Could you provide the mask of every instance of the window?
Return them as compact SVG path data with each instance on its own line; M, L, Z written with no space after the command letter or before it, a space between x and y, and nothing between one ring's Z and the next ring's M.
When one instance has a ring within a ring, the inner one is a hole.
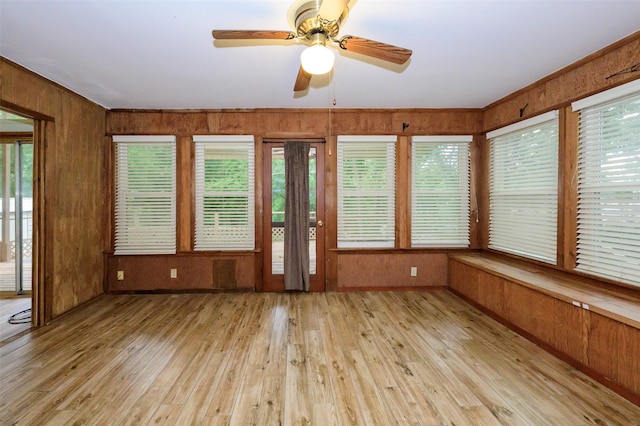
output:
M338 165L337 177L338 183L338 248L357 247L395 247L395 136L339 136L337 157Z
M196 204L194 250L253 250L255 245L254 152L254 141L252 136L194 136L195 148L195 206Z
M472 136L437 136L421 137L417 136L412 138L411 220L411 247L467 247L469 243L469 145L472 140Z
M490 144L490 197L489 244L490 248L549 263L556 264L557 242L558 156L558 123L557 112L553 111L486 134Z
M640 79L630 83L585 99L573 104L573 109L580 111L578 158L577 270L597 276L630 284L640 286Z
M175 136L114 136L113 140L116 146L116 183L115 206L115 255L137 254L171 254L176 252L176 181Z

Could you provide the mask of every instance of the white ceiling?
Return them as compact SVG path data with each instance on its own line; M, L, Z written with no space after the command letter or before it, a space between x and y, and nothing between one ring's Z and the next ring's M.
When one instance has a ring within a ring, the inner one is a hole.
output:
M290 30L286 14L293 0L171 1L143 0L1 0L0 5L0 54L108 108L194 109L215 108L295 108L330 107L335 99L338 108L434 108L483 107L640 29L640 1L636 0L432 0L355 0L339 35L355 35L411 49L414 54L406 66L390 65L336 49L336 64L332 75L313 77L310 90L295 95L293 91L303 44L279 42L237 47L216 47L213 42L211 29Z

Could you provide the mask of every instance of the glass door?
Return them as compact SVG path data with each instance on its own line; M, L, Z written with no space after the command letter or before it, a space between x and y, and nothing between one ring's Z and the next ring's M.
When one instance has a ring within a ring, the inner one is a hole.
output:
M10 291L20 295L32 290L31 271L32 261L33 205L32 178L33 174L33 145L31 141L19 140L12 143L1 143L0 155L2 182L1 216L0 249L0 291Z
M265 142L264 147L264 167L263 188L264 222L263 226L264 258L263 291L269 291L280 292L284 291L284 235L286 231L284 226L285 204L286 197L285 180L284 142ZM324 144L320 142L313 142L310 147L309 158L309 210L310 214L309 239L309 257L310 285L311 291L324 291L324 228L323 217L324 209L323 178L323 162Z
M8 326L0 328L0 341L31 327L32 320L31 315L32 301L32 270L33 198L33 161L34 157L33 140L34 125L32 120L0 110L0 257L0 321Z

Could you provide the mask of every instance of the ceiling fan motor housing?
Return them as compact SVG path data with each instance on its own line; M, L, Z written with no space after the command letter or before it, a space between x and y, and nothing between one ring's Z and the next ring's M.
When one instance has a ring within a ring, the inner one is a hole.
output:
M326 37L335 38L338 34L340 28L340 24L346 17L348 13L347 7L340 17L334 21L329 21L322 19L319 15L320 1L314 0L302 0L293 4L289 12L289 23L296 32L299 37L304 38L310 41L314 42L313 38L315 34L322 34Z

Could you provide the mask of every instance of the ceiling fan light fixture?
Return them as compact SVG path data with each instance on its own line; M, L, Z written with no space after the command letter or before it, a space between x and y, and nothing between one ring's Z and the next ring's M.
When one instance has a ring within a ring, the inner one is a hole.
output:
M303 69L310 74L317 75L328 73L333 68L335 60L335 56L333 52L323 44L314 44L303 51L301 55L301 64Z

